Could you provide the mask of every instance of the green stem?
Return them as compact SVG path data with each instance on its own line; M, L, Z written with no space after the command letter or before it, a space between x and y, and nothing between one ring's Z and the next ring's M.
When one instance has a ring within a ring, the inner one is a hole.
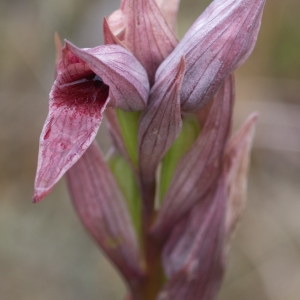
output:
M162 202L164 196L169 186L175 171L177 165L180 159L190 148L198 136L200 131L200 128L198 120L195 117L189 116L183 118L182 125L182 130L180 134L176 140L163 159L162 164L160 178L160 202Z
M132 219L133 224L136 230L138 237L140 237L141 233L141 198L138 186L134 175L128 163L125 158L121 155L117 154L113 154L113 156L109 158L108 162L111 170L113 174L127 203L127 206Z
M138 166L138 125L141 112L126 112L119 109L116 109L116 113L125 145L126 148L129 156L135 168Z
M162 288L165 282L165 277L163 269L161 262L161 253L162 247L160 243L153 237L147 232L146 234L145 230L148 231L150 227L146 227L148 228L143 228L143 232L142 236L143 240L142 242L144 258L146 266L146 275L144 279L140 283L137 287L133 288L131 292L132 294L132 300L155 300L159 292Z

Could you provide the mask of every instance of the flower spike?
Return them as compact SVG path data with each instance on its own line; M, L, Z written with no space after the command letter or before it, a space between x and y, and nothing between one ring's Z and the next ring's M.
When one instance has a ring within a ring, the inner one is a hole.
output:
M262 13L265 2L265 0L215 0L211 4L195 22L175 49L160 66L156 74L156 80L174 66L179 57L184 56L186 60L186 73L184 77L181 93L181 103L183 111L196 111L205 106L212 98L216 93L222 84L225 78L245 61L251 53L255 44L260 26Z
M57 75L50 94L49 112L40 139L39 159L35 184L34 203L42 200L51 190L56 183L63 175L83 154L95 137L103 118L103 112L107 105L120 107L126 110L141 110L146 106L149 90L148 80L145 71L138 61L125 49L117 45L102 46L91 49L80 49L67 42L62 53L62 58L57 67Z
M37 172L35 181L34 202L42 200L51 190L60 178L65 174L73 203L82 223L120 272L127 285L126 300L215 300L221 285L231 241L245 206L245 191L250 149L257 115L252 114L230 140L235 90L234 72L251 54L256 41L266 0L212 0L208 7L187 32L180 43L175 36L177 15L180 0L121 0L120 8L103 21L104 45L92 48L79 48L67 41L63 48L57 33L55 39L57 53L56 60L55 81L50 93L49 112L41 134ZM105 113L107 127L111 136L112 145L105 158L94 140Z

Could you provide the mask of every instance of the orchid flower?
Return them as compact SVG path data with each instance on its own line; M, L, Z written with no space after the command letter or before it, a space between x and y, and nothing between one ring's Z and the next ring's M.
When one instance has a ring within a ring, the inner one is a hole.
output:
M34 203L43 200L65 173L74 206L84 226L119 270L128 286L127 300L215 300L221 285L231 241L245 206L247 173L252 138L258 114L252 114L236 133L231 137L232 112L235 99L235 82L233 72L246 60L253 50L260 26L265 0L214 0L193 24L180 42L176 36L176 18L180 0L122 0L120 8L103 21L103 28L105 45L81 49L66 41L63 48L56 37L57 51L56 78L50 93L49 111L41 136L34 196ZM112 139L112 148L106 160L94 140L104 115L107 119L108 128Z
M114 45L101 46L91 49L79 49L67 41L62 53L62 58L58 64L56 79L50 93L49 113L42 132L40 140L39 160L36 180L34 201L37 202L50 192L54 185L62 176L83 154L95 137L103 117L103 112L107 106L120 108L127 111L143 110L146 106L149 90L149 86L146 73L142 66L132 54L120 46Z

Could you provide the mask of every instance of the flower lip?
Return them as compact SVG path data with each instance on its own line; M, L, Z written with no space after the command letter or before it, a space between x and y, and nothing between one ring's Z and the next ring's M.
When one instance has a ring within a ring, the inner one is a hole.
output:
M84 74L73 72L80 69L80 62L77 62L77 68L65 69L65 73L60 72L50 94L50 113L44 126L40 141L42 147L38 169L46 169L47 171L39 171L36 180L34 202L38 202L44 198L51 190L53 185L60 176L59 174L68 168L64 165L75 159L77 160L80 154L86 146L85 139L89 140L95 135L101 123L103 110L107 106L109 95L109 87L103 81L101 77L90 70L82 72ZM84 118L86 122L81 122Z
M99 103L105 103L108 97L109 92L109 88L103 81L101 77L94 73L90 73L82 78L74 81L69 82L60 84L56 82L56 87L55 96L62 100L57 102L53 104L56 106L66 105L70 106L75 105L89 105Z

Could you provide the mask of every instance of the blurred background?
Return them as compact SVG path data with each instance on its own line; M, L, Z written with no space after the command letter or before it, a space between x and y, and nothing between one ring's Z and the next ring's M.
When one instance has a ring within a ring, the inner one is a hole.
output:
M118 7L120 1L114 0L27 0L0 0L0 187L0 300L39 300L62 299L66 300L95 299L118 300L124 296L125 288L118 275L81 226L74 212L63 179L44 201L36 205L31 203L38 148L39 135L48 110L48 95L53 82L55 53L53 37L55 31L80 47L92 47L102 43L102 19ZM253 111L260 111L260 116L252 156L252 163L249 178L248 207L232 249L225 281L219 299L224 300L300 300L300 93L300 25L299 20L300 0L273 0L267 2L257 45L251 57L237 72L237 97L234 122L236 128ZM182 37L184 33L210 1L206 0L183 0L179 16L179 36ZM97 137L103 149L107 150L109 139L103 125Z

